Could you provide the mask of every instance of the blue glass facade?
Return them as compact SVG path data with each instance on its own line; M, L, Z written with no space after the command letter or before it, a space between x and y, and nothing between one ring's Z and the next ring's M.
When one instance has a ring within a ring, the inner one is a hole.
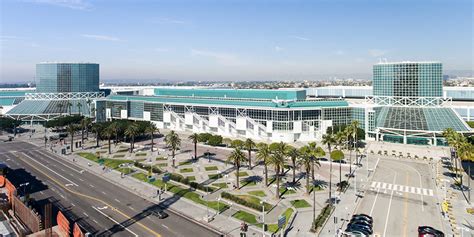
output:
M443 96L442 79L442 64L435 62L404 62L400 63L380 63L373 66L373 92L375 96L415 97L439 97Z
M41 63L36 66L37 93L53 93L76 92L99 92L99 64L89 63Z

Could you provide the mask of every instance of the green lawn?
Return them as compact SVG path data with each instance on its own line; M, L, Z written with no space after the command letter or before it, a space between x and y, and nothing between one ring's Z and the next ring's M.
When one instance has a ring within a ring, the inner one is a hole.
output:
M257 222L256 216L250 213L240 210L234 214L233 217L237 219L241 220L249 224L250 224L254 225L258 223Z
M291 204L296 208L302 208L311 207L311 206L306 200L300 199L299 200L295 200L291 201Z
M195 181L196 180L195 176L187 176L186 178L190 181Z
M165 163L159 163L155 166L161 167L165 167L169 164Z
M247 195L235 195L247 201L248 202L260 205L260 201L262 201L258 198L253 196ZM270 210L272 207L272 205L268 203L264 202L265 210Z
M182 173L186 173L193 172L193 168L182 168L184 169L180 169L181 174Z
M244 179L243 179L241 180L240 181L240 187L243 187L256 186L257 183L254 181L248 181Z
M135 155L136 157L145 156L148 154L144 153L136 153Z
M118 168L120 164L127 163L133 163L133 160L117 159L110 159L104 158L104 165L113 169L117 169ZM91 153L83 152L79 152L81 153L77 153L78 155L94 162L99 162L99 161L98 157Z
M113 155L113 158L121 158L125 157L125 154L117 154Z
M291 216L293 212L293 210L292 208L288 208L283 214L286 218L286 222L283 227L284 229L288 223L289 219ZM278 225L279 224L269 224L268 227L268 231L275 233L279 230Z
M295 192L297 191L288 189L285 187L280 187L280 191L279 189L280 195L287 195L297 193Z
M221 176L223 175L218 174L210 174L208 175L209 179L213 179L216 180L223 177Z
M168 160L164 157L157 157L156 160L159 161L164 160Z
M85 152L80 152L76 154L84 158L85 158L94 162L98 162L98 160L99 160L97 156L91 153Z
M126 148L119 147L121 148L117 150L116 153L124 152L128 152L129 150L130 149L126 147Z
M250 175L248 173L244 171L240 171L239 173L239 177L243 177L248 176Z
M99 150L98 152L102 154L107 153L109 151L107 150Z
M226 188L229 186L225 183L214 183L211 185L221 188Z
M180 162L179 161L178 166L186 165L188 165L192 164L192 161L191 160L187 160L185 161Z
M227 204L220 202L215 201L211 201L207 202L201 198L201 195L182 186L173 184L172 183L168 183L167 187L168 191L172 192L179 196L186 198L196 203L204 205L209 205L209 209L210 208L217 210L219 209L219 213L229 208ZM145 182L147 182L147 176L143 173L136 173L131 176ZM155 181L150 184L152 184L158 187L160 187L164 188L164 183L160 180L162 179L156 179Z
M206 169L204 170L209 171L218 170L218 167L216 166L209 166L204 168Z
M249 194L260 197L264 197L266 196L265 192L260 190L255 190L257 191L252 191L248 192Z

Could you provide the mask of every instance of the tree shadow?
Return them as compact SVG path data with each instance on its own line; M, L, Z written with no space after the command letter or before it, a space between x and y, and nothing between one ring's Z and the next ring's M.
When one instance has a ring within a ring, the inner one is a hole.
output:
M255 176L251 176L243 178L243 179L240 181L244 184L240 186L240 190L241 189L251 184L252 183L256 183L254 184L261 182L263 181L261 180L263 180L261 176L253 175Z

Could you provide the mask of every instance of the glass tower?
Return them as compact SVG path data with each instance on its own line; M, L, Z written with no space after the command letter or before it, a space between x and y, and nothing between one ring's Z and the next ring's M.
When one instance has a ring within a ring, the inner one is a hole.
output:
M99 92L99 64L91 63L41 63L36 65L36 71L37 87L36 92L41 93L56 93L79 92Z
M399 63L379 63L373 66L373 90L374 96L414 97L441 97L443 93L442 90L442 64L438 62L401 62Z

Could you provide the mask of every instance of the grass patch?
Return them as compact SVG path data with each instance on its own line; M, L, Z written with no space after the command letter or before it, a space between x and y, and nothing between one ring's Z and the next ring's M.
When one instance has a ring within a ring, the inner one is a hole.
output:
M186 173L193 172L193 168L182 168L184 169L180 169L181 174L182 173Z
M296 191L295 190L291 190L286 187L280 187L279 191L280 193L280 195L287 195L296 193Z
M248 176L250 175L248 173L244 171L240 171L239 173L239 177L243 177Z
M208 177L210 179L216 180L223 177L222 176L221 174L209 174Z
M195 176L187 176L186 178L190 181L195 181L196 180Z
M242 179L240 182L241 186L240 184L241 189L243 187L255 186L258 184L254 181Z
M156 160L159 161L164 160L168 160L164 157L156 157Z
M255 190L257 191L252 191L248 192L248 194L253 195L259 197L265 197L267 196L264 191L260 190Z
M148 154L144 153L136 153L135 155L136 157L145 156Z
M94 162L98 162L98 160L99 160L97 156L91 153L85 152L78 152L80 153L76 153L80 156Z
M125 154L117 154L113 155L113 158L124 158L125 156Z
M311 206L306 200L300 199L299 200L295 200L291 201L291 204L296 208L302 208L311 207Z
M222 189L222 188L226 188L229 186L225 183L215 183L211 185L214 185L212 186L218 187Z
M96 151L102 154L106 153L109 151L107 150L98 150L100 151Z
M110 159L104 158L104 165L113 169L116 169L120 167L118 166L124 163L132 163L133 165L133 160L119 159ZM94 162L99 162L99 158L93 154L91 153L83 152L79 152L81 153L77 153L78 155Z
M257 222L256 216L250 213L240 210L234 214L233 217L237 219L241 220L249 224L250 224L254 225L258 223Z
M281 215L284 215L286 217L286 221L282 228L284 229L288 223L291 216L293 212L293 209L291 208L289 208L285 210L285 212ZM279 224L269 224L268 227L268 231L275 233L279 230L278 225Z
M127 175L134 172L134 169L132 168L117 168L116 170L126 175Z
M117 153L124 152L128 152L129 150L129 148L125 147L127 148L122 148L122 147L115 152Z
M204 168L206 169L204 170L209 171L218 170L218 167L216 166L209 166Z
M188 160L180 162L179 161L178 166L188 165L192 164L192 161L191 160Z
M246 201L250 203L252 203L256 204L261 205L260 202L261 200L258 198L253 196L247 195L235 195L238 197L245 200ZM264 202L263 205L265 206L265 210L270 210L272 207L272 205L268 203Z
M159 163L155 166L161 167L165 167L169 164L165 163Z

